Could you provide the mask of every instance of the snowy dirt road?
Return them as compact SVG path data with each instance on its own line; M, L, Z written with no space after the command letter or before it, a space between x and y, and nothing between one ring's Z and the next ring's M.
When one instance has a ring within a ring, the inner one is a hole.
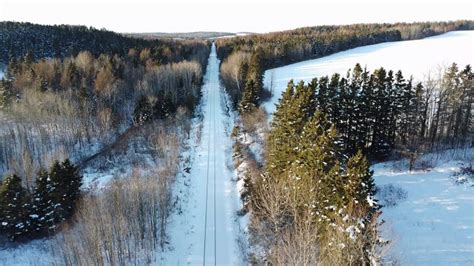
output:
M216 56L216 48L213 44L204 80L202 112L204 117L200 137L192 138L190 144L195 146L189 156L191 161L189 174L184 173L177 181L176 194L179 198L180 211L175 213L172 217L169 230L171 249L162 254L160 264L173 265L239 265L243 263L240 254L238 242L240 229L238 225L237 212L240 203L235 183L232 179L232 172L227 163L231 154L232 143L228 135L231 118L225 112L224 96L219 83L219 61Z

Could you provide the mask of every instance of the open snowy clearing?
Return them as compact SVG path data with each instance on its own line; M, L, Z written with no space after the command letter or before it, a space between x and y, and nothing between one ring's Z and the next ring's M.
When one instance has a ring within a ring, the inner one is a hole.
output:
M427 154L418 160L418 165L427 165L431 164L434 168L423 170L407 171L408 167L406 161L394 161L377 164L372 167L376 184L379 190L377 196L381 204L390 205L382 208L382 218L387 222L383 225L382 236L393 241L389 255L390 259L405 265L474 265L474 182L467 177L453 176L462 166L466 167L474 161L474 149L459 151L450 150L437 154ZM469 181L461 184L456 182L465 178Z
M461 68L468 64L474 64L474 31L455 31L433 37L417 40L409 41L391 42L360 47L337 53L332 55L317 59L305 61L273 69L267 70L264 77L264 86L272 90L273 95L270 101L263 104L266 110L273 114L275 109L275 105L286 87L289 80L294 79L296 83L300 80L311 81L314 77L318 77L335 73L345 74L348 69L353 68L356 63L360 63L363 67L366 66L368 70L373 70L377 68L382 67L396 71L400 69L407 78L411 75L417 80L421 80L425 74L431 71L436 72L438 67L449 65L455 61Z

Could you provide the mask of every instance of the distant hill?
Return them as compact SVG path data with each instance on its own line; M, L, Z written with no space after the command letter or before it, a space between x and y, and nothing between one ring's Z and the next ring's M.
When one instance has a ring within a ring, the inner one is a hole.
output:
M158 32L144 33L124 33L124 35L130 37L141 38L150 40L159 39L212 39L229 37L233 37L247 35L254 33L244 32L235 33L229 32L216 32L200 31L198 32L193 32L171 33Z

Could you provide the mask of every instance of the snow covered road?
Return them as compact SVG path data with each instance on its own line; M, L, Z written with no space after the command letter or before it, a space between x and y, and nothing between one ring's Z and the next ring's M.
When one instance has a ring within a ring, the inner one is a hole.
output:
M219 61L216 56L216 48L213 44L207 68L203 89L203 101L202 108L204 119L199 143L190 143L195 144L194 153L189 154L193 162L187 178L181 178L177 183L177 191L181 193L181 212L177 212L172 218L169 230L171 250L163 253L160 263L168 265L237 265L242 264L238 243L239 232L237 220L237 212L240 203L235 183L232 179L232 172L226 163L231 155L231 140L227 133L230 118L224 111L223 92L220 88L219 79Z

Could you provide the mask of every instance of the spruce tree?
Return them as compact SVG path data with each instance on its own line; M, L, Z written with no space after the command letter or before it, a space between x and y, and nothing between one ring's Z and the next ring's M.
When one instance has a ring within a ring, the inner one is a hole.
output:
M251 79L249 79L246 84L242 98L239 105L239 112L242 114L246 113L250 113L255 110L255 109L258 105L258 94L255 82Z
M153 112L152 107L149 102L146 96L141 96L136 105L133 116L133 120L136 125L141 125L150 120L151 120Z
M82 177L79 173L79 169L71 163L69 159L67 159L61 164L63 176L62 177L62 181L66 197L63 198L64 205L66 210L66 216L69 217L72 215L75 209L76 203L80 195L80 188L82 184Z
M51 180L49 176L48 172L43 169L38 172L36 180L36 185L33 194L31 209L32 231L37 234L41 235L48 231L49 227L54 226L54 218L52 214L54 214L53 206L51 206L52 200L50 193L52 191L52 187Z
M13 87L11 82L2 78L0 81L0 109L5 108L11 101L12 95L13 97L13 93L12 91Z
M339 190L335 185L339 182L337 172L338 172L340 155L336 143L337 130L332 126L321 112L317 112L305 125L300 137L297 148L298 153L290 168L288 175L293 185L288 189L291 189L294 198L298 207L297 213L303 214L308 213L313 213L315 221L321 218L329 210L330 206L336 204Z
M374 98L375 98L372 86L373 79L373 75L370 75L365 67L361 75L362 83L362 89L359 97L360 115L358 122L358 135L359 143L358 147L368 153L372 138L372 131L373 127L372 122L374 118L375 108L374 104L375 104Z
M295 158L299 141L299 137L307 121L311 118L315 111L316 105L314 90L312 86L306 86L302 81L295 87L291 80L279 103L272 122L272 128L269 134L269 152L271 155L267 163L267 170L274 176L278 176L288 169L288 167Z
M49 195L51 199L51 205L53 214L53 221L55 224L63 221L71 216L74 210L76 202L80 193L80 187L82 184L82 176L78 173L78 168L72 165L68 159L67 159L62 163L55 161L52 166L50 172L51 187L49 191Z
M29 226L28 218L29 212L29 198L26 191L22 186L22 181L18 176L13 174L5 178L0 189L0 229L12 240L14 240L29 232Z
M347 163L344 175L345 179L344 192L346 198L350 200L347 204L355 208L361 208L364 213L370 209L375 208L373 197L375 193L375 185L372 177L373 173L369 168L369 164L363 153L359 150L354 156L350 157Z

